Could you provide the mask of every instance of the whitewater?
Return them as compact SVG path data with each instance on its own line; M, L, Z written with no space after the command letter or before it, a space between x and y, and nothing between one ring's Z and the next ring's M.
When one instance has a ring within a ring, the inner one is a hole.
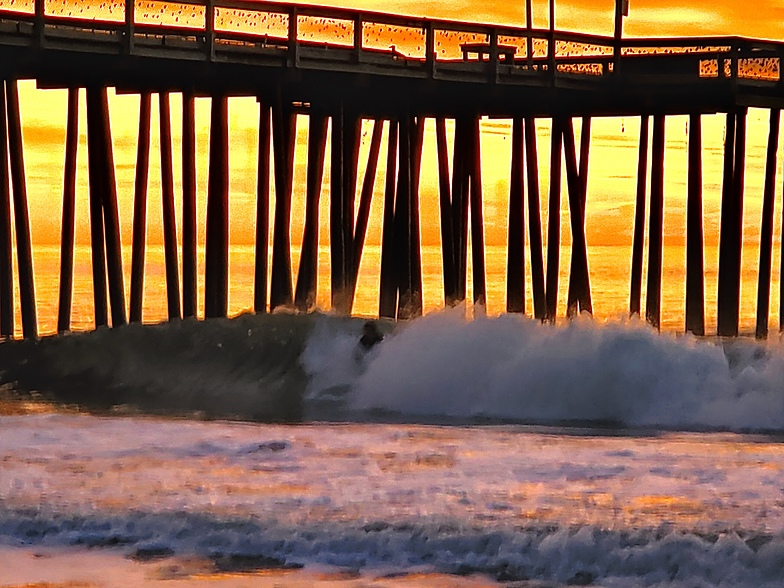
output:
M464 318L464 309L453 309L400 325L375 320L385 339L367 352L358 343L365 320L318 314L242 315L233 319L173 322L0 344L0 564L0 587L46 582L57 585L433 586L598 586L619 587L780 586L784 584L784 347L778 342L708 339L658 333L638 321L595 322L584 318L554 327L516 316Z

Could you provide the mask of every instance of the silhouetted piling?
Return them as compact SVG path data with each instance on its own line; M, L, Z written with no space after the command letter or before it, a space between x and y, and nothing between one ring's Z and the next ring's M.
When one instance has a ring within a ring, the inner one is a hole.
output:
M653 122L650 207L649 218L649 240L646 306L646 320L655 328L660 328L661 320L661 292L663 249L664 176L665 158L665 135L666 119L664 115L655 115Z
M95 326L100 327L108 325L108 313L106 261L103 212L102 207L102 193L105 188L103 176L104 171L103 167L104 163L101 147L101 133L100 90L95 88L87 88L87 133L88 155L89 196L92 266L94 301Z
M562 169L561 165L563 138L563 121L559 118L553 118L551 132L550 191L549 189L547 255L546 290L546 311L545 320L554 324L556 317L558 294L560 253L560 243L561 239L560 230L561 181Z
M442 252L442 260L444 287L444 302L447 307L455 305L456 299L456 272L453 229L452 224L452 200L446 129L446 120L439 116L436 120L436 129L437 151L439 182L439 203Z
M745 167L746 109L744 109L736 113L727 115L727 130L725 146L725 160L724 183L722 197L719 266L718 309L718 336L737 336L739 326L740 279L741 263L743 208L743 198Z
M592 307L587 255L587 246L585 232L585 201L587 177L587 165L583 168L582 162L578 168L574 130L572 119L568 119L564 125L563 139L566 165L570 214L570 224L572 236L572 253L567 303L567 316L572 317L580 311L592 313ZM581 158L587 163L588 149L585 145L589 145L590 137L590 129L584 126L581 149Z
M8 130L11 175L13 187L13 194L19 286L23 333L24 339L37 338L37 320L30 227L23 151L22 130L16 79L6 81L7 93Z
M397 169L398 121L391 120L389 126L387 156L385 175L384 207L383 212L379 304L379 317L396 318L397 293L394 243L395 237L395 204Z
M542 229L540 203L537 138L535 119L527 117L524 122L525 132L525 147L528 188L529 236L534 314L535 319L544 320L546 316L546 305Z
M205 269L205 318L225 317L228 309L228 240L229 218L228 147L228 100L226 96L216 96L212 98L211 111L210 138L206 226Z
M295 296L295 305L298 310L307 311L315 305L317 289L319 222L319 209L324 168L324 163L328 122L328 117L322 113L312 112L310 118L309 127L305 210L305 221L301 254Z
M701 116L693 113L689 121L688 169L687 220L686 283L685 330L699 336L705 335L704 286L704 250L703 227L702 178L702 139Z
M630 315L640 315L641 307L641 300L643 261L647 184L649 139L649 115L642 115L641 120L638 154L637 183L633 236L631 273L630 282Z
M770 114L769 133L767 150L761 224L758 287L756 327L755 334L758 339L767 338L768 332L771 279L774 210L777 158L781 113L780 109L771 109Z
M65 153L61 239L60 270L58 317L58 333L70 332L72 304L74 255L76 171L78 140L79 136L78 124L79 88L69 88L68 96Z
M290 230L294 156L296 135L296 115L289 104L279 101L272 107L272 122L275 178L275 202L271 280L270 291L270 311L280 306L291 306L293 302L290 247Z
M4 338L11 338L14 334L14 311L12 255L11 200L8 168L9 164L9 154L7 116L6 83L0 80L0 335Z
M196 150L195 127L194 96L192 92L184 92L182 96L183 115L182 124L182 240L182 315L187 318L197 316L198 308L197 285L197 246L196 175Z
M353 265L351 269L350 297L352 305L355 296L360 265L364 248L376 177L384 124L383 120L378 119L373 121L373 133L360 195L360 199L353 239Z
M269 220L270 175L271 107L259 100L258 151L256 198L255 262L254 273L254 312L263 313L267 311L268 286L267 281L268 274Z
M176 224L174 202L173 170L171 136L170 102L168 93L163 92L159 94L160 149L161 165L162 219L166 281L168 316L170 320L181 318L180 294L178 264Z
M470 203L471 225L472 258L473 296L474 305L481 307L486 307L486 279L484 241L483 201L481 171L481 156L480 123L479 116L472 121L470 151L471 162L470 177Z
M507 313L525 313L525 259L524 255L525 241L524 184L524 131L522 118L514 118L513 123L509 207L507 273Z
M130 322L142 322L145 259L146 245L147 199L149 164L151 107L151 96L148 91L140 95L139 125L137 139L137 153L135 173L134 204L132 235L132 251L130 301Z

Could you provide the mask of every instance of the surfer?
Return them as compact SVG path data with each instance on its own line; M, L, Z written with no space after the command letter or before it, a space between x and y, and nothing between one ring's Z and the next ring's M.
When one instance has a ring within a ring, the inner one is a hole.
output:
M370 351L373 347L382 341L384 337L379 331L374 321L366 321L363 326L363 334L359 341L360 346L364 352Z

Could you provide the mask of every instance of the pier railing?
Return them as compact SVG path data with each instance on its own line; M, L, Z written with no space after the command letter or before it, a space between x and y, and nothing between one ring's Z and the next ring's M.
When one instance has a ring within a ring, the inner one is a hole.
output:
M0 5L0 44L137 56L348 71L366 71L389 75L514 83L528 83L537 79L550 83L559 76L600 79L620 73L627 77L682 76L693 79L728 79L735 83L781 83L782 43L726 37L618 39L609 36L540 29L402 16L377 12L288 3L239 0L194 0L187 2L162 2L158 0L131 0L97 3L80 0L1 0Z

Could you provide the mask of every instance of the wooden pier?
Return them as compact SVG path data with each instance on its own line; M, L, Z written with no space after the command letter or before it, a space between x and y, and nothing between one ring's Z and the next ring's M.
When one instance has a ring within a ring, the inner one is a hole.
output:
M483 206L479 119L486 116L513 120L506 310L554 322L558 305L561 184L567 187L572 246L566 314L593 311L585 226L592 117L641 117L629 311L641 315L646 209L648 229L646 319L658 328L661 315L665 128L667 115L689 115L686 298L685 330L705 334L701 116L725 112L727 125L722 192L717 334L738 335L747 110L752 106L770 110L770 131L761 225L757 337L768 336L773 220L780 110L784 106L783 43L735 37L625 39L619 0L613 37L556 30L552 3L549 29L531 27L531 3L527 3L528 26L515 27L419 18L298 4L236 0L194 0L151 4L134 0L94 5L34 0L12 4L0 1L0 157L9 164L0 166L0 336L13 337L12 222L14 228L24 338L38 335L17 80L34 79L40 88L68 88L58 332L70 330L73 273L75 181L79 93L86 95L90 214L96 327L141 321L152 94L159 94L161 179L168 316L172 319L197 315L195 97L212 98L206 223L205 318L226 316L228 299L229 149L228 98L254 96L260 104L254 311L265 312L284 306L306 311L313 307L316 294L319 212L326 146L330 140L329 210L332 306L339 312L351 313L385 128L388 142L384 196L379 315L403 319L419 316L423 310L419 191L425 120L435 118L445 306L465 301L470 231L473 303L483 305L486 297ZM141 95L135 184L130 299L126 307L107 90ZM305 227L298 275L292 275L290 232L297 116L308 116ZM537 118L552 119L549 211L545 251L541 220L536 125ZM182 195L174 192L170 94L183 94ZM363 184L358 186L360 128L369 119L374 124ZM526 230L532 278L533 309L526 309ZM182 248L177 245L175 199L182 197ZM453 157L449 160L447 120L454 120ZM274 215L268 219L270 182L274 182ZM581 141L576 143L573 119L582 118ZM270 229L273 243L271 260L266 252Z

